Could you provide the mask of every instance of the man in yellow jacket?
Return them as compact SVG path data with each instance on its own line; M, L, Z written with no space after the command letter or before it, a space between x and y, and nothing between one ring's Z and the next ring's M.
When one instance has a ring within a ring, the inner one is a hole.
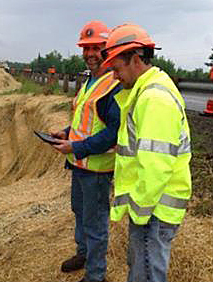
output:
M186 206L191 194L191 181L189 163L191 157L189 129L185 112L183 98L169 76L158 68L152 66L150 61L154 53L155 44L144 29L136 25L125 24L115 28L110 34L106 46L102 53L106 65L111 66L114 71L114 78L119 79L125 89L115 96L121 112L121 118L118 136L115 170L115 199L111 211L111 220L120 221L125 214L129 214L129 240L128 261L129 269L128 282L167 282L167 273L170 255L171 243L186 212Z

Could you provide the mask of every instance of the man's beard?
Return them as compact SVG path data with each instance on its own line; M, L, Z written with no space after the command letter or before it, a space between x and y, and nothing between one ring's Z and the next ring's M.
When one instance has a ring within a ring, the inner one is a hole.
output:
M86 58L85 59L85 60L87 67L92 71L90 72L94 72L98 71L102 63L102 60L93 56L90 57ZM92 60L92 62L89 61Z

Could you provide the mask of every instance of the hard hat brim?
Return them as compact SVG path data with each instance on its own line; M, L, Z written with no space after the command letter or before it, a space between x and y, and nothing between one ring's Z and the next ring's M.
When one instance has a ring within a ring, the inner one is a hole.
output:
M77 44L79 47L83 47L87 45L96 44L106 43L106 40L102 39L104 40L100 40L100 38L98 39L91 38L91 39L84 40L80 40Z
M102 65L105 66L109 67L112 59L113 59L120 54L125 51L127 51L135 48L142 47L144 47L139 43L132 42L132 43L124 45L122 45L118 46L111 50L110 49L109 47L108 51L106 47L105 51L109 54L105 61L104 61Z

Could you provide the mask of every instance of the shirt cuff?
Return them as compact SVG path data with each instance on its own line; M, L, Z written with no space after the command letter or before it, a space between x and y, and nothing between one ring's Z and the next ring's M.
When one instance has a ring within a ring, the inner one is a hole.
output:
M72 143L73 152L77 160L78 159L82 159L88 156L89 154L86 149L84 145L83 141L77 141L73 142L69 141Z

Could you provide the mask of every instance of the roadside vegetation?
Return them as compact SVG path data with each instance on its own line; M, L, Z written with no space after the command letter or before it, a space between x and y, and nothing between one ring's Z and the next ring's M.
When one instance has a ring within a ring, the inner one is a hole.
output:
M192 174L193 192L193 198L190 207L190 211L193 215L200 216L213 216L213 150L212 146L213 142L213 117L209 117L199 116L198 112L191 111L187 111L187 114L191 132L192 151L191 170Z
M54 65L57 73L62 74L69 74L71 81L75 77L77 73L82 72L86 70L86 66L82 56L78 55L72 55L67 58L63 58L61 54L58 51L54 50L42 57L39 52L37 59L36 57L30 62L28 64L24 63L14 62L7 62L10 68L13 67L18 73L22 71L25 67L30 66L32 72L47 73L48 68ZM204 81L209 81L209 72L204 72L202 68L198 68L191 71L185 70L181 68L177 68L172 60L167 59L163 56L155 56L153 60L153 64L159 67L163 70L167 72L170 76L177 80L181 80ZM208 62L205 64L209 66Z
M30 79L24 78L23 76L19 76L15 78L20 82L22 83L22 85L20 89L15 92L18 94L30 94L28 93L38 94L43 93L43 86L37 83Z
M56 80L56 82L52 84L42 84L34 81L33 79L27 78L22 75L15 76L15 78L18 82L21 82L21 88L13 91L6 91L1 93L1 95L21 94L28 94L37 95L41 94L48 95L65 95L69 97L73 97L75 94L75 89L69 88L69 90L67 93L63 92L62 86L61 88Z

